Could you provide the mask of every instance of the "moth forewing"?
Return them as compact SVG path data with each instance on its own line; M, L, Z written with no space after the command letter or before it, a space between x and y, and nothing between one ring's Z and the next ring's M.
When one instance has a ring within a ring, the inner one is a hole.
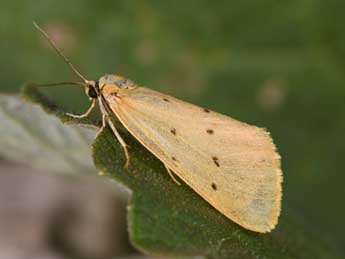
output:
M228 117L143 87L120 88L112 84L105 84L101 91L109 107L115 114L126 129L140 142L193 189L214 207L226 216L245 228L259 232L267 232L273 229L277 223L280 212L282 176L280 168L280 158L276 151L271 138L265 130L243 123Z

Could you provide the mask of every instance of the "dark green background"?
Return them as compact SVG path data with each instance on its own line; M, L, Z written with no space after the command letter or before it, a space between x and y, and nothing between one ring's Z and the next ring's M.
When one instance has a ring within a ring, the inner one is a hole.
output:
M191 102L232 116L243 121L267 128L272 134L282 156L284 178L283 209L288 208L295 212L309 227L331 242L345 253L345 241L343 235L345 228L344 184L345 178L345 92L345 2L340 0L320 1L295 0L291 1L208 1L204 0L164 1L64 1L47 0L43 1L5 1L0 4L0 90L16 92L25 81L47 82L75 80L68 68L47 45L32 25L33 19L59 38L60 45L79 69L90 79L96 79L106 73L114 73L126 76L139 83ZM72 111L84 111L88 100L79 89L48 89L56 100Z

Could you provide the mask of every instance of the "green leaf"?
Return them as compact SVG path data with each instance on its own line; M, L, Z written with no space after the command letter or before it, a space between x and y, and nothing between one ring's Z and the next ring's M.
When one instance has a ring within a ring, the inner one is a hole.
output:
M95 135L95 130L82 125L64 125L56 116L47 114L37 105L26 102L18 96L0 94L0 131L1 135L0 142L0 156L7 159L27 163L37 168L67 174L83 173L88 174L95 173L96 169L92 163L90 147Z
M211 258L340 258L337 251L320 236L306 228L306 224L301 223L301 219L295 216L293 212L284 206L284 199L282 215L276 229L269 234L259 234L244 229L222 215L184 184L180 186L176 185L169 176L161 162L157 159L124 130L120 126L120 132L130 147L131 163L128 169L122 168L125 160L123 151L110 129L106 128L98 137L93 144L93 157L96 167L109 177L120 182L132 190L132 196L128 206L128 228L131 240L136 247L144 252L152 255L167 256L202 255ZM40 103L49 113L54 113L63 120L67 120L64 113L33 88L26 87L23 94L31 100Z

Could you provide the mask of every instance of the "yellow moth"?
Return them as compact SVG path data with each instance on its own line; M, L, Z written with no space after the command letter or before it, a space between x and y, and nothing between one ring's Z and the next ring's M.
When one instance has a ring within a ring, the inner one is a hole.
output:
M130 155L125 142L121 137L110 117L114 114L128 131L163 163L173 180L179 183L174 177L172 172L177 175L197 193L225 216L247 229L258 232L269 232L276 226L281 208L282 184L282 175L279 155L268 132L263 129L241 122L224 115L190 104L165 94L137 85L130 80L116 75L105 75L97 81L91 81L84 78L54 44L47 34L36 24L35 24L72 69L83 81L82 83L71 83L83 86L92 103L87 112L82 115L68 115L79 118L88 116L98 102L104 121L99 131L100 133L108 124L123 148L127 159L125 166L129 164ZM40 86L61 85L66 83L40 85Z

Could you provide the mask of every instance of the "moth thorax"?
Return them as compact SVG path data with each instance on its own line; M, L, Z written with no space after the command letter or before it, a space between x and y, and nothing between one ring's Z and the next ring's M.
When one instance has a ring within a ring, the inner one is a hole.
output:
M122 89L130 89L135 87L135 83L132 81L123 77L115 75L106 75L100 78L99 83L100 87L102 87L106 85L114 85Z

